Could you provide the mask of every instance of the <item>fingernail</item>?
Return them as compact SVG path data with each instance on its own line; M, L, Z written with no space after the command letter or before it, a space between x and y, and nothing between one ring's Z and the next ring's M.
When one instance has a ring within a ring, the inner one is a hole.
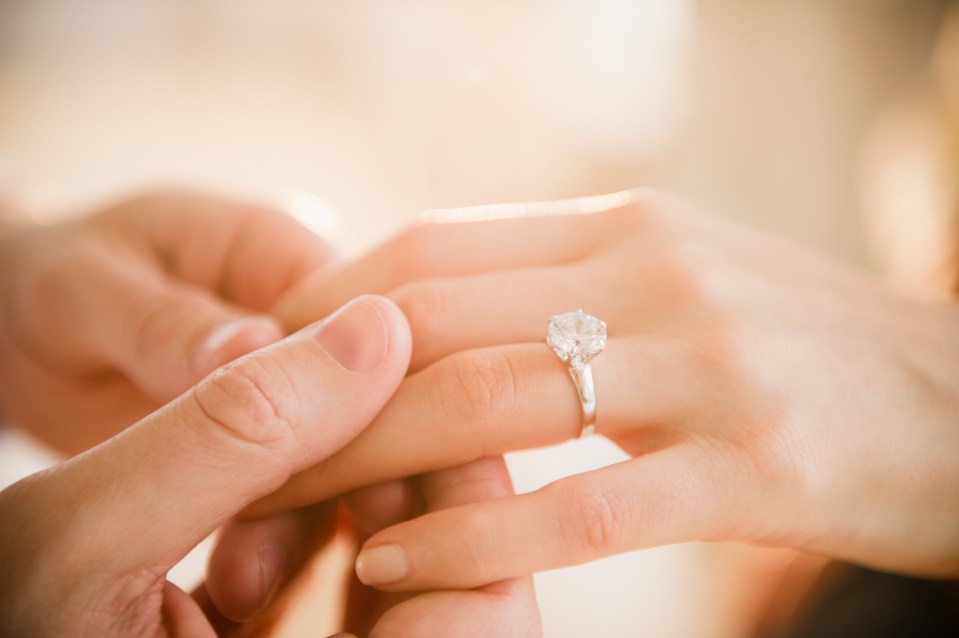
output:
M405 552L399 544L387 544L361 551L356 560L355 569L359 580L364 584L371 586L385 585L397 582L405 578L409 571L409 563Z
M288 560L288 554L282 547L275 543L268 543L257 550L263 590L261 606L269 602L278 587L280 578Z
M323 322L314 332L314 338L343 368L354 373L364 373L373 369L384 360L388 349L388 331L386 321L374 303L367 299L359 298L348 303Z
M192 354L190 364L192 372L198 376L203 376L238 357L258 348L265 346L282 337L282 333L276 321L267 317L255 316L248 316L222 322L216 325L199 341ZM242 333L247 333L247 337L239 342L228 347L224 347Z

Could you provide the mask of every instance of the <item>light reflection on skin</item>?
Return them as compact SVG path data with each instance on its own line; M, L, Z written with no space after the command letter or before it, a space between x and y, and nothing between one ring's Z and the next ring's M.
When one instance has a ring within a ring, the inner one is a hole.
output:
M566 200L561 203L544 201L538 202L508 203L426 211L422 216L423 221L434 223L455 223L471 221L484 221L498 219L535 216L562 216L574 214L587 214L624 206L634 199L633 191L622 191L617 193Z

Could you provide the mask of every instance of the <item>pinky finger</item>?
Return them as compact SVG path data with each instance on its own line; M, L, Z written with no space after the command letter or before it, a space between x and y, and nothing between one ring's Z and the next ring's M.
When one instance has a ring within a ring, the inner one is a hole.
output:
M595 471L564 479L533 493L466 505L432 513L382 531L367 542L357 562L359 577L367 584L389 591L417 591L445 588L470 588L548 569L574 565L634 549L725 536L721 526L729 520L730 498L742 493L736 472L709 471L710 467L718 469L715 457L707 456L708 450L689 443Z

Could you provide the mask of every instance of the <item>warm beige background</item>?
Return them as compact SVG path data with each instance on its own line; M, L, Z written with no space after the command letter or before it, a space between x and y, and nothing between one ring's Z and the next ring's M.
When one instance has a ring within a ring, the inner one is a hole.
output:
M939 4L930 1L740 0L461 0L8 0L0 5L0 153L20 164L15 174L31 177L41 200L70 207L143 186L184 181L270 194L300 191L317 194L343 215L361 248L397 227L412 213L426 208L591 194L648 183L674 189L716 211L854 261L866 259L857 223L856 184L858 153L879 105L914 74L928 54ZM691 546L660 549L539 577L547 636L721 637L741 634L742 593L767 562L741 549ZM550 477L609 460L615 455L598 442L513 459L518 486L529 490ZM7 432L0 446L5 481L46 460L30 456L30 445ZM330 627L317 613L296 622L318 632Z

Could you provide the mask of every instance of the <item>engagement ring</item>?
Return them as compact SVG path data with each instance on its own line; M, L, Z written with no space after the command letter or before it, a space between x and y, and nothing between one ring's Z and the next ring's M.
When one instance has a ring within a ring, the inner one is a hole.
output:
M580 438L592 435L595 429L596 411L596 399L590 362L594 357L604 350L607 338L607 331L605 322L580 310L553 316L548 320L548 329L547 344L566 365L572 378L581 402L583 414Z

